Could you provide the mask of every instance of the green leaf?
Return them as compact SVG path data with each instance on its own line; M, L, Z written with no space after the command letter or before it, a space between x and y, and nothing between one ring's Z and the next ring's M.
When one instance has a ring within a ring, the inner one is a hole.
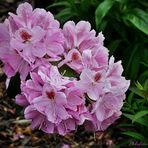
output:
M130 90L134 93L138 95L143 98L145 97L142 92L142 90L141 92L138 88L134 87L130 87Z
M75 13L72 13L70 8L66 8L64 9L59 13L56 15L55 14L55 18L59 20L63 23L75 15Z
M133 123L136 121L140 118L146 115L147 113L148 115L148 110L143 110L145 111L141 111L134 115L133 119L132 120ZM148 122L148 121L147 120L147 122Z
M140 30L147 35L148 35L148 13L138 8L136 8L134 9L129 12L124 16L125 20L128 20L130 22L136 27Z
M135 93L131 92L128 97L127 99L129 104L131 104L133 99L134 94Z
M145 82L144 86L144 90L147 91L148 94L148 78Z
M148 79L148 71L144 71L140 76L139 79L142 83L143 82L147 79Z
M63 1L61 2L57 2L52 4L47 7L47 9L54 7L65 6L69 6L69 3L67 1Z
M116 126L118 127L133 127L133 124L122 123L118 125Z
M147 119L140 118L135 121L135 122L145 126L148 127L148 123ZM133 120L134 116L134 115L129 114L125 113L123 113L124 116L131 120Z
M81 6L80 6L82 10L82 11L87 12L90 8L91 4L91 0L82 0L81 2Z
M100 24L102 20L108 12L112 7L115 1L113 0L105 0L96 8L95 15L96 29L98 30Z
M122 134L132 137L135 139L143 141L147 140L146 139L143 135L132 131L125 131L127 132L122 132Z
M66 65L63 65L63 66L59 68L60 73L65 76L72 77L77 77L78 74L72 69Z
M110 52L110 55L113 55L116 50L121 42L121 41L122 40L118 39L113 41L109 44L108 48Z
M137 81L135 84L139 90L144 90L143 86Z

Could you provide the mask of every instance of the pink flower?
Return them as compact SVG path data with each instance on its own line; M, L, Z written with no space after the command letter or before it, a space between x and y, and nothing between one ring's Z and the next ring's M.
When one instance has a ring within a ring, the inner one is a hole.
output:
M58 61L62 58L59 56L63 55L64 50L63 46L64 40L63 34L62 34L60 29L56 28L49 28L47 32L46 33L45 44L47 52L46 54L50 57L50 61Z
M0 41L1 53L0 58L5 64L5 71L8 76L9 77L14 76L18 71L22 80L25 80L29 72L32 71L39 66L46 63L50 61L56 61L60 60L64 50L63 48L64 38L60 28L59 30L59 23L58 21L54 19L53 15L49 12L47 12L43 9L37 9L33 10L31 5L27 3L23 3L25 4L20 4L16 12L18 14L9 13L10 16L6 19L4 23L0 25L0 34L2 35Z
M91 128L96 131L100 131L104 130L116 120L120 117L121 113L121 108L123 105L123 100L125 99L125 95L119 95L117 96L113 94L109 93L110 94L106 94L98 100L92 104L91 108L92 120L86 123L86 129L87 127L90 131Z
M46 130L42 128L41 128L44 132L44 130L49 133L55 132L60 134L63 135L73 130L75 130L77 125L83 124L86 119L89 119L89 113L86 107L85 106L85 99L83 94L75 85L75 79L65 77L60 74L56 66L45 65L38 68L37 72L32 72L30 73L31 79L28 80L21 83L21 94L16 96L16 102L20 105L25 107L25 117L32 120L32 125L33 129L34 127L38 128L44 124L48 127L47 128ZM48 126L49 125L50 127L50 123L53 127L50 132ZM39 114L39 116L36 120L34 114ZM39 123L34 123L37 119ZM29 116L33 114L33 116Z
M38 111L36 109L33 105L29 105L25 110L24 115L25 113L25 118L30 120L32 121L31 126L32 129L39 129L47 133L57 133L61 135L64 135L70 132L71 131L75 130L75 126L76 126L74 119L68 118L70 119L64 120L58 124L55 124L49 121L48 120L45 115L42 114Z
M114 62L114 57L112 56L109 61L109 64L108 69L106 73L106 84L107 84L105 88L106 93L107 92L110 92L118 94L122 94L126 92L130 84L130 81L128 80L124 80L126 79L122 76L121 76L123 71L122 64L121 66L121 61L119 61L115 63Z
M17 11L17 15L10 13L9 12L10 16L7 21L10 25L10 29L12 27L10 23L9 22L9 18L10 20L12 16L12 19L17 26L18 27L14 35L13 36L12 45L15 45L15 49L19 50L24 51L22 54L25 58L30 57L27 61L30 59L33 62L34 57L38 57L40 58L47 54L51 59L52 60L57 60L61 59L58 56L62 54L64 50L62 44L63 46L64 41L63 34L62 34L60 29L59 28L59 23L56 19L55 21L53 15L49 12L47 12L43 9L36 8L34 11L29 3L25 3L18 6ZM27 9L28 11L25 10Z
M30 68L28 64L29 63L27 63L20 57L18 53L11 49L10 44L10 36L7 28L5 24L0 24L0 31L1 29L0 34L0 58L4 63L4 71L8 77L12 77L13 76L18 72L20 72L22 80L23 79L25 79L28 74L29 70L30 72Z
M25 110L24 115L25 113L25 118L30 120L32 121L31 126L32 129L40 129L47 133L54 133L54 124L50 122L46 119L46 116L37 111L35 107L33 105L29 105Z
M55 87L56 87L57 90L65 89L70 82L71 84L71 82L70 78L66 77L63 77L59 72L57 67L55 66L51 66L50 68L47 64L47 66L41 66L39 67L38 74L44 82L51 83L49 84Z
M30 30L26 28L21 28L18 30L16 32L10 42L11 48L15 49L19 54L22 58L30 64L34 63L37 57L40 58L41 58L46 54L46 50L45 46L41 41L45 35L45 31L39 27L37 26Z
M66 90L67 101L66 108L68 111L68 113L74 117L75 121L78 125L82 125L83 124L85 120L90 120L90 114L87 109L85 105L85 100L86 102L84 94L79 89L75 87L70 87L70 88Z
M88 69L84 69L81 74L80 76L80 80L77 83L78 87L82 90L83 90L84 94L85 92L91 100L96 100L94 101L98 100L100 95L103 95L104 91L103 92L105 78L104 73L104 71L95 71Z
M76 49L72 49L74 50L70 50L67 55L65 53L65 59L60 62L58 66L60 67L65 64L66 64L70 67L78 72L81 72L83 68L82 59L81 53Z
M58 123L71 117L67 112L65 109L64 105L67 103L66 96L63 92L58 91L57 92L55 88L50 86L50 85L45 84L43 87L43 92L42 96L36 97L38 98L33 99L32 103L33 103L35 108L40 112L43 114L46 114L48 121L52 122L53 123Z
M75 23L71 21L69 21L64 25L63 29L63 33L65 38L65 42L64 46L65 52L64 57L65 59L58 65L61 66L64 64L66 64L73 69L79 73L80 72L81 72L84 67L84 63L86 62L89 63L89 61L86 61L86 54L91 58L91 57L95 58L93 62L97 63L98 66L102 66L107 65L108 59L108 50L103 46L103 42L104 38L101 32L96 38L96 32L93 30L91 30L91 27L89 23L85 21L82 21L78 22L75 26ZM87 50L90 52L84 53ZM83 62L82 59L83 58L85 59Z
M33 10L32 6L28 3L27 2L20 4L17 9L16 14L10 13L8 14L11 16L18 27L24 27L31 28L35 26L39 26L45 30L47 30L49 28L59 28L59 23L58 21L54 19L54 17L50 12L46 12L46 10L38 8L37 8Z
M32 6L28 3L24 3L19 5L16 11L16 14L10 13L8 18L5 22L0 24L0 58L4 63L4 70L9 79L17 73L20 73L21 83L21 93L16 96L16 103L24 108L25 118L31 120L31 125L32 129L39 129L47 133L57 133L61 135L64 135L76 129L78 125L85 125L87 130L100 131L105 130L107 127L120 117L124 99L125 99L125 93L130 85L130 81L125 79L122 75L123 69L120 61L115 63L114 57L108 58L108 51L104 46L104 36L100 32L97 36L95 31L91 29L91 24L85 21L81 21L76 24L72 21L65 23L62 30L58 21L54 19L53 15L51 13L39 8L33 10ZM74 77L65 77L63 72L61 75L61 70L65 64L74 70L78 74Z

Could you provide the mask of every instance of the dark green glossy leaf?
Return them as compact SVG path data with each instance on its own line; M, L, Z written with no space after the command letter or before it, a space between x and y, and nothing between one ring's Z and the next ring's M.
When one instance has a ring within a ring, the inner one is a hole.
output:
M147 12L142 10L138 8L136 8L132 10L125 15L124 18L125 19L132 23L133 25L147 35L148 35L148 14Z

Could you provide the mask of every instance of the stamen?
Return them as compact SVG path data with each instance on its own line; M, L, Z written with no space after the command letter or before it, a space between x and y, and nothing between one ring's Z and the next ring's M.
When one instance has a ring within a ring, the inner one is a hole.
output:
M47 97L50 99L54 99L55 95L55 92L53 91L49 91L51 92L46 92Z
M77 52L74 52L72 55L71 59L74 60L78 60L79 58L79 56Z
M94 81L96 82L100 80L101 78L101 74L100 73L96 73L94 77Z
M22 31L20 34L22 39L25 41L26 41L30 40L32 36L28 33L26 31Z

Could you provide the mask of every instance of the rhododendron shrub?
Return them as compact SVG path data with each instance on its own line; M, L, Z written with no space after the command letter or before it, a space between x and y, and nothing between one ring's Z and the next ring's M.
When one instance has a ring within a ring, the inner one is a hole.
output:
M16 96L16 103L24 108L24 115L26 119L31 120L31 125L32 129L39 129L47 133L56 133L64 135L72 131L76 130L78 125L84 125L87 130L98 131L104 130L116 120L120 117L124 99L125 99L125 93L131 83L122 76L123 69L120 61L116 63L113 56L109 58L108 49L104 47L104 37L102 33L96 34L95 30L91 30L91 26L89 22L81 21L76 24L72 21L68 21L64 25L62 30L59 26L59 22L55 19L51 13L39 8L33 10L31 5L27 3L19 5L15 14L9 12L9 17L4 22L0 24L0 59L4 64L4 73L10 78L17 73L20 73L21 83L21 93ZM69 71L73 71L74 76L64 75ZM60 71L64 68L64 72Z

